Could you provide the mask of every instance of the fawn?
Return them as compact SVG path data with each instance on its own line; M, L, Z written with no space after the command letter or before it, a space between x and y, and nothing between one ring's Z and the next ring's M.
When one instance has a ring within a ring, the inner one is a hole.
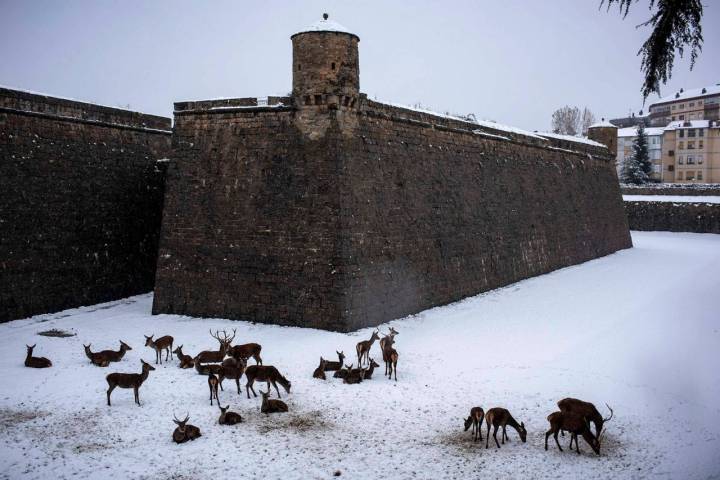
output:
M185 419L181 421L174 415L173 420L177 425L176 429L174 431L172 436L174 442L179 444L187 442L188 440L192 441L201 436L199 428L193 425L188 425L187 422L190 419L188 414Z
M464 422L464 430L467 431L472 425L472 433L474 441L482 440L481 429L485 414L484 411L481 407L472 407L470 411L470 415Z
M362 367L363 359L368 360L370 350L375 340L379 340L379 333L376 329L372 334L369 340L358 342L356 346L356 351L358 359L358 367Z
M106 380L109 386L107 393L107 402L108 406L111 406L110 397L112 392L116 387L125 388L133 388L134 392L135 403L140 407L139 394L139 389L150 373L148 372L156 369L141 359L142 368L142 372L138 374L112 373L106 376Z
M44 357L33 357L32 354L36 344L32 346L26 345L27 351L26 358L24 364L26 367L35 368L48 368L52 366L52 362L48 359Z
M493 437L498 448L501 448L496 436L499 427L502 427L502 443L504 444L509 438L506 433L506 426L509 425L516 429L523 443L526 442L527 433L523 423L518 424L507 409L501 408L490 408L485 415L485 419L487 424L486 447L487 449L489 440L491 426L494 426Z
M146 340L145 346L149 347L155 350L156 354L156 364L162 364L162 351L165 350L166 352L166 361L168 360L168 356L172 359L172 347L174 340L172 336L165 336L161 337L154 341L153 340L153 335L149 336L145 336Z
M272 413L280 413L288 411L288 406L283 401L279 400L269 399L270 391L269 384L268 386L268 391L264 392L260 390L262 397L261 413L269 414Z
M313 374L313 378L322 379L322 380L326 380L325 370L325 366L327 362L326 360L321 357L320 358L320 363L318 367L314 370Z
M178 346L173 352L177 357L180 361L179 367L183 369L194 368L194 360L192 356L184 354L182 351L183 345Z
M228 412L229 406L222 408L218 402L218 406L221 412L219 418L218 423L222 425L234 425L242 422L242 418L241 415L235 412Z
M251 389L254 396L257 397L253 387L254 381L267 382L268 390L269 391L271 382L275 388L280 399L281 397L277 384L277 382L281 384L287 393L290 393L291 382L281 375L277 369L273 366L252 365L248 367L245 372L247 379L246 389L248 398L250 398L249 393Z

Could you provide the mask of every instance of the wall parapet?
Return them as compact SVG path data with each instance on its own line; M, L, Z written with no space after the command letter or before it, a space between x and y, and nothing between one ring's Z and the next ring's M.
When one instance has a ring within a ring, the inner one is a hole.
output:
M640 231L663 231L678 232L711 233L720 234L720 204L703 202L699 198L698 202L667 202L645 201L625 201L624 206L627 216L630 229Z

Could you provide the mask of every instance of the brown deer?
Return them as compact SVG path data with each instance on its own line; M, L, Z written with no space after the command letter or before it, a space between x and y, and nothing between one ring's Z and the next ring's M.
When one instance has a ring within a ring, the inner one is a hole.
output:
M343 379L343 384L357 384L362 382L365 377L365 375L367 368L358 368L354 369L350 368L347 374Z
M343 367L344 363L343 364L345 357L344 352L338 352L336 351L339 361L335 362L336 361L330 361L326 360L324 371L335 371L340 369Z
M466 431L472 426L473 441L482 441L482 436L481 431L485 413L481 407L472 407L470 411L470 415L464 422L464 431Z
M237 363L233 366L229 364L227 365L222 365L219 371L218 378L221 390L223 390L222 383L226 378L235 380L236 385L238 394L242 393L241 392L239 381L245 371L245 365L242 361L237 361Z
M340 378L344 379L353 368L353 364L349 364L351 366L345 365L345 367L337 370L333 376L335 378Z
M379 367L379 363L378 365L373 358L370 358L370 363L369 367L365 370L364 375L364 379L366 380L371 379L375 368Z
M398 333L393 327L390 327L390 333L386 335L381 339L379 344L382 352L383 360L385 363L385 375L388 375L388 370L391 366L390 354L390 350L395 341L394 338Z
M314 370L313 374L313 378L322 379L322 380L326 380L325 370L325 366L327 362L326 360L321 357L320 358L320 362L318 367Z
M219 408L221 412L219 418L218 423L222 425L234 425L243 422L241 415L237 413L232 411L228 412L229 405L223 408L218 404Z
M116 387L125 388L133 388L134 392L135 403L140 407L139 394L139 389L140 387L148 377L150 371L155 370L151 365L141 360L142 368L141 374L112 373L106 376L106 380L109 386L107 393L107 402L108 406L111 406L110 397L112 392Z
M356 347L356 351L358 359L358 366L361 367L363 363L363 359L367 360L369 357L369 353L372 346L375 341L379 339L379 333L376 329L372 334L369 340L358 342Z
M201 375L211 375L209 374L219 375L222 371L223 367L219 364L208 364L204 365L200 363L196 360L194 360L194 366L197 372ZM222 391L222 385L220 385Z
M223 330L223 338L220 338L220 333L219 329L215 335L210 331L211 336L219 342L220 346L218 351L202 351L194 358L201 363L219 363L223 361L227 353L230 349L230 346L235 336L235 329L233 329L233 334L229 339L226 330Z
M193 425L188 425L187 422L190 419L188 414L185 419L181 421L174 415L173 420L177 426L173 433L173 441L179 444L184 443L188 441L192 441L201 436L199 428Z
M595 436L599 438L603 427L604 423L611 420L614 413L612 409L606 404L611 413L609 417L603 418L602 416L592 403L572 398L566 398L556 402L561 412L569 412L578 413L594 424L596 429Z
M168 356L172 359L172 347L174 340L172 336L163 336L154 341L153 340L153 335L149 336L145 336L146 340L145 346L149 347L155 350L156 354L156 364L162 364L162 351L165 350L166 352L166 361L168 360Z
M493 435L497 448L500 448L500 444L497 439L497 432L499 427L502 427L502 443L504 444L506 439L509 443L509 438L506 433L506 426L509 425L517 431L523 443L527 442L526 441L527 432L522 421L519 425L506 408L490 408L485 415L485 419L487 424L486 449L488 448L491 424L494 428Z
M210 401L211 407L213 404L213 396L217 401L219 406L218 389L219 384L218 377L211 373L208 376L208 384L210 392Z
M35 368L48 368L52 366L52 362L48 359L44 357L33 357L32 354L36 344L32 346L26 345L27 351L26 358L24 364L26 367Z
M182 351L183 345L178 346L173 352L177 357L180 361L179 367L183 369L194 368L194 360L192 356L184 354Z
M290 393L291 386L291 382L281 375L277 369L273 366L252 365L248 367L245 372L247 379L246 389L248 398L250 398L249 393L251 389L254 396L257 397L253 387L253 385L256 380L260 382L267 382L268 390L269 391L271 382L275 388L280 399L281 397L277 384L277 382L281 384L287 393Z
M551 414L546 418L550 424L550 428L545 435L545 450L548 450L548 437L552 434L560 451L563 451L558 440L558 433L562 430L566 430L571 433L570 450L572 450L572 444L574 439L577 453L580 454L577 438L580 434L591 447L596 454L600 455L600 441L591 431L588 419L581 414L576 412L567 412L559 411Z
M283 401L279 400L269 399L270 392L270 388L268 384L268 392L263 392L260 390L262 397L261 413L269 414L272 413L280 413L288 411L288 406Z
M394 371L395 381L397 381L397 364L399 356L398 352L393 348L389 347L387 351L389 361L388 362L389 367L388 375L388 379L391 379Z
M261 344L253 343L246 343L248 344L237 345L232 347L230 351L230 355L238 360L241 360L247 363L247 360L251 357L255 360L257 365L262 365L263 363L260 355L262 348Z
M104 350L97 353L104 356L111 362L118 362L122 360L126 352L133 349L130 346L121 340L119 340L120 346L119 351L108 350Z
M109 366L110 361L104 356L99 352L92 353L91 348L91 344L85 345L83 343L84 350L86 355L92 364L101 367L105 367Z

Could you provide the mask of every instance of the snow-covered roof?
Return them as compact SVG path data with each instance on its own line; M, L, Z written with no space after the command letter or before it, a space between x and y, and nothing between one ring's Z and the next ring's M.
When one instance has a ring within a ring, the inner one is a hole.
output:
M632 127L623 128L618 130L618 137L637 137L637 126ZM646 127L645 130L646 135L651 136L663 135L665 128L659 127Z
M658 104L677 101L692 98L720 94L720 83L715 85L685 90L681 93L679 92L660 98L650 106ZM705 94L701 91L705 89Z
M709 128L709 120L691 120L689 121L684 120L680 121L674 121L669 123L663 130L673 130L685 128Z
M293 34L293 36L301 33L314 32L331 32L346 33L351 35L358 36L352 32L344 26L334 21L329 19L327 14L324 14L322 19L317 21L305 28Z
M536 132L536 134L541 136L545 138L551 138L568 141L580 143L595 146L606 148L604 144L589 139L585 137L580 137L568 135L559 134L548 132Z
M617 127L611 123L603 118L601 121L594 124L589 126L589 128L606 127Z

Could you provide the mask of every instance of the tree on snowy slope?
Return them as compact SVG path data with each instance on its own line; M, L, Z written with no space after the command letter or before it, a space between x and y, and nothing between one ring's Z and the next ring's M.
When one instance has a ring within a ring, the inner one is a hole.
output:
M648 145L648 141L644 126L642 122L638 125L636 138L633 143L633 153L632 155L637 163L639 168L643 171L649 180L653 167L649 156Z

